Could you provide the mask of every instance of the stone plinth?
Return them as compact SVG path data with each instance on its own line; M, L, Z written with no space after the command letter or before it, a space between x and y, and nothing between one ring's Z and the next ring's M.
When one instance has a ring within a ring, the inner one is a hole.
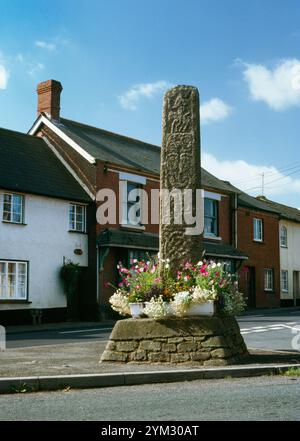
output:
M235 318L214 316L216 317L201 317L171 318L159 320L147 319L131 319L121 320L116 323L100 362L129 363L187 363L208 366L233 364L238 362L245 356L249 355Z

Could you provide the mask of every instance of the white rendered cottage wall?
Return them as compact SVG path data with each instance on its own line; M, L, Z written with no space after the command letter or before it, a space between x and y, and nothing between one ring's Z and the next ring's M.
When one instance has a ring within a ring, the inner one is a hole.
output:
M42 196L25 195L25 206L24 225L6 223L2 222L3 216L3 195L5 191L0 189L0 260L17 260L29 262L28 281L28 299L32 304L4 303L0 305L0 310L32 308L57 308L66 306L66 297L63 291L63 286L59 276L59 272L65 258L84 266L88 266L88 235L79 233L69 232L69 203L71 202ZM79 256L74 254L74 250L80 248L83 253Z
M289 299L293 299L293 271L300 271L300 224L293 222L285 220L281 220L279 227L279 235L282 226L285 226L287 229L287 247L280 246L280 265L281 271L284 270L288 271L288 292L283 292L281 283L281 300Z

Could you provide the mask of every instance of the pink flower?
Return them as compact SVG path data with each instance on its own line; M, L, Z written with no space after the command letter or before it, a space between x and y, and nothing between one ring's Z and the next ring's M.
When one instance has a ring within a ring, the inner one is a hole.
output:
M155 278L155 281L154 279L155 283L160 283L161 279L158 277L159 278Z
M187 281L191 278L188 274L187 276L184 277L184 280Z
M184 267L185 269L189 269L193 266L192 265L190 262L186 262Z
M136 288L137 289L139 290L141 287L140 285L137 285Z

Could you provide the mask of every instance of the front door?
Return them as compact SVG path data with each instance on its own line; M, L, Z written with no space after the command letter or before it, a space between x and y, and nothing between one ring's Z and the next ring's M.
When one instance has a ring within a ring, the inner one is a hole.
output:
M248 272L246 273L247 279L247 304L248 308L255 308L256 306L256 300L255 271L255 267L248 267Z
M299 275L299 271L293 271L293 294L294 306L295 306L299 303L300 295L300 290ZM297 301L298 299L298 302Z

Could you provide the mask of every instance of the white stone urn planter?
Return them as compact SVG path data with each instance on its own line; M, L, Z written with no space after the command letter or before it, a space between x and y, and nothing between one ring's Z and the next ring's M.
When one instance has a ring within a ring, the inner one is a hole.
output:
M212 316L215 314L216 310L216 306L214 301L207 301L207 302L199 304L192 304L187 311L186 310L185 316L195 316L199 315L204 316Z
M145 306L145 304L141 302L138 302L134 303L129 303L130 311L132 318L139 318L143 315L143 311Z

